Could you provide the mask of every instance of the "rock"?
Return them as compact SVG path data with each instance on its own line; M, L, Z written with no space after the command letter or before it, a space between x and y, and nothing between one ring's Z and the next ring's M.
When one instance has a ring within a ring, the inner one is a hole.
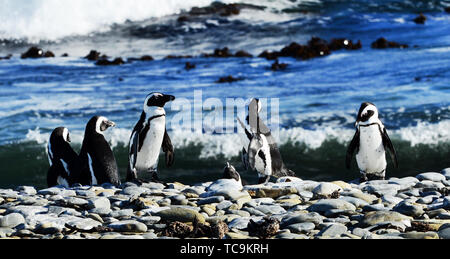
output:
M433 232L420 232L412 231L414 232L409 232L400 234L400 236L406 239L439 239L439 235L437 233Z
M22 214L25 218L26 219L30 218L37 214L47 213L49 209L41 206L26 206L20 205L12 208L8 209L7 213L18 213Z
M103 224L102 223L96 220L89 218L76 218L66 223L66 226L72 229L84 231L89 231L93 230L93 229L101 226Z
M63 190L62 188L54 187L50 187L52 188L43 189L38 191L37 194L42 195L56 195L60 194Z
M17 191L20 193L28 195L33 195L37 194L37 192L35 188L31 186L20 186L16 188L16 192Z
M217 83L221 83L219 84L226 83L231 83L244 80L245 79L241 77L237 78L234 77L230 75L230 76L223 77L219 78L220 79L215 82Z
M375 49L395 48L408 48L409 46L405 44L400 44L396 42L391 42L382 37L373 42L371 46L371 47Z
M288 67L288 64L284 63L279 63L278 58L271 66L271 70L273 71L277 71L284 70Z
M347 231L347 227L341 224L331 224L320 231L316 236L321 237L337 237L341 235Z
M356 207L352 204L344 200L336 199L332 200L328 200L322 199L317 202L309 207L308 208L307 210L311 212L325 213L329 210L335 209L346 210L356 210Z
M413 21L417 24L425 24L426 19L427 20L426 16L421 13L420 15L416 17Z
M417 188L421 188L425 189L429 191L432 190L436 190L438 191L446 187L440 182L436 182L428 180L424 180L422 181L417 183L414 187Z
M332 39L330 43L328 44L328 48L332 51L344 49L349 50L357 50L362 48L361 40L354 44L351 39L350 40L343 38L339 38L337 39Z
M253 57L253 55L252 55L247 52L243 50L239 50L241 51L236 52L234 56L237 57L242 57L240 58L245 57Z
M15 213L11 213L4 216L0 216L0 227L4 227L13 228L21 224L25 223L25 218L21 215L23 214Z
M14 55L11 54L6 55L8 56L0 57L0 60L7 60L12 59L10 58Z
M371 184L369 181L369 184L363 187L362 190L363 192L367 192L381 197L381 196L390 194L391 195L396 195L400 189L401 188L400 185L394 184L388 184L390 183L383 184L385 183L377 184Z
M368 203L371 204L378 199L375 195L368 194L356 189L352 189L351 191L347 192L343 192L342 191L341 196L347 196L357 198L363 200Z
M340 199L348 202L352 204L357 208L361 208L367 205L369 205L369 203L364 200L358 198L346 196L342 196L344 197L340 197Z
M227 234L226 232L225 239L240 239L238 240L247 239L253 239L250 236L239 233L229 232Z
M416 205L406 202L401 202L393 208L393 210L402 214L409 216L415 217L419 217L423 215L424 213L424 211L422 207L418 205Z
M186 62L185 65L185 70L186 70L188 71L196 68L196 65L189 62Z
M95 50L91 50L89 54L83 58L90 60L88 61L96 61L100 59L100 57L101 53Z
M219 203L225 200L226 199L222 196L213 196L211 197L197 201L197 204L200 205L215 203Z
M450 239L450 223L448 223L443 225L439 228L438 233L439 237L442 239Z
M290 231L297 234L306 234L315 229L315 224L311 222L306 222L302 223L298 223L289 225L284 228L291 230Z
M92 198L88 200L87 208L90 209L110 209L111 205L109 199L104 197L95 197L97 198Z
M34 47L30 47L26 52L21 55L22 60L23 59L34 58L32 59L39 58L46 58L55 57L55 56L51 51L43 52L45 51L39 48L40 47L32 46Z
M173 222L178 221L184 223L197 221L198 223L203 224L205 223L205 218L199 213L195 211L190 209L178 208L171 208L173 209L164 210L157 213L156 212L155 216L160 216L162 221Z
M99 59L95 64L95 65L100 66L112 66L121 65L125 64L125 62L122 58L118 57L120 58L115 58L115 59L111 61L107 59Z
M124 220L126 221L121 221L112 223L107 226L118 232L124 232L141 233L145 233L147 230L147 226L144 224L140 222L133 220Z
M368 226L372 226L378 224L376 223L385 222L391 222L389 221L398 222L409 222L413 219L412 218L393 211L376 211L372 212L368 212L364 217L361 223L364 225Z
M150 61L154 61L154 58L152 56L148 55L145 55L139 58L128 58L127 61L129 62L138 61L142 61L146 62Z
M448 180L450 180L450 168L447 168L443 170L442 169L441 174L443 174L446 178Z
M223 210L228 209L232 204L233 206L233 203L227 200L226 200L222 202L217 205L216 208L218 210Z
M339 198L339 192L343 190L340 186L330 183L322 183L312 190L313 194L314 194L313 199L324 199L335 198L333 199Z
M266 215L272 215L281 214L286 212L287 211L280 206L278 205L261 205L255 208L259 211L260 211Z
M231 229L235 228L240 230L247 229L249 223L251 218L249 217L241 217L239 218L233 219L228 225L229 228Z
M291 186L280 187L276 186L271 187L263 186L245 186L245 188L244 189L248 191L250 195L254 198L266 198L266 197L275 199L276 198L287 195L292 194L297 194L298 192L296 188Z
M276 239L308 239L308 237L304 235L300 234L286 233L281 233L275 236Z
M420 180L420 181L427 180L435 182L442 182L446 180L446 176L442 174L433 172L429 172L427 173L423 173L416 176L416 178Z
M281 225L283 227L287 227L285 226L301 223L309 222L313 223L317 226L323 222L324 217L319 214L315 212L310 212L312 213L300 213L286 216L282 218Z

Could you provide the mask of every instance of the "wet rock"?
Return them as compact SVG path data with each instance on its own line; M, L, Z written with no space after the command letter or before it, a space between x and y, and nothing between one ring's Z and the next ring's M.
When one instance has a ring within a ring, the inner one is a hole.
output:
M426 20L427 20L426 16L421 13L420 15L416 17L413 21L417 24L425 24Z
M194 7L190 10L188 14L192 16L209 15L214 15L214 14L222 16L227 16L238 15L242 9L246 9L263 10L265 9L265 7L249 4L241 3L237 3L227 4L219 2L214 2L210 5L205 7Z
M272 64L271 69L273 71L285 70L288 66L288 64L284 63L279 63L278 58L275 62L275 63Z
M154 58L152 56L148 55L143 55L145 56L141 56L140 58L128 58L127 60L128 62L141 61L147 62L150 61L154 61Z
M330 43L329 42L328 47L331 51L342 50L340 49L353 50L357 50L362 48L362 46L361 41L358 41L358 42L354 44L351 40L343 38L339 38L335 39L332 39Z
M298 223L289 225L285 227L285 228L290 230L292 233L301 234L306 234L315 229L316 225L314 223L310 222L305 222L303 223Z
M108 57L105 55L101 56L101 53L95 50L91 50L89 54L86 56L84 58L90 61L96 61L102 58L104 59Z
M99 59L95 64L95 65L100 66L114 66L121 65L125 64L125 61L121 58L120 57L111 61L107 59Z
M53 53L50 51L46 51L46 52L42 49L38 47L34 46L30 48L27 51L21 55L22 60L23 59L34 58L32 59L41 58L46 58L55 57L54 53Z
M187 70L188 71L196 68L196 65L189 62L186 62L185 66L185 70Z
M233 55L236 57L243 58L248 57L252 57L254 56L249 53L243 50L240 50L238 51Z
M7 60L12 59L10 58L14 55L11 54L9 54L6 56L0 57L0 60Z
M381 37L374 42L372 43L371 47L375 49L379 49L394 48L408 48L409 46L405 44L400 44L396 42L392 42L385 39L386 38Z
M242 77L236 78L230 75L230 76L223 77L219 78L219 80L215 82L217 83L221 83L219 84L226 83L231 83L240 81L245 80Z
M194 57L190 55L189 55L169 55L164 58L165 59L189 59Z
M317 226L323 222L324 217L319 214L315 212L310 212L312 213L300 213L287 216L282 219L281 224L283 228L289 225L297 224L302 223L309 222L313 223Z

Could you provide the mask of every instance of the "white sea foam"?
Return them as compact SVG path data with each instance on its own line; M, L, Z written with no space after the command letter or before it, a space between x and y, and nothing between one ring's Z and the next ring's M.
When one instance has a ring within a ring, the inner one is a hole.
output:
M0 0L0 38L15 39L23 39L33 42L37 42L41 40L49 40L54 41L67 36L82 35L88 35L94 32L100 32L109 30L111 25L116 24L121 24L127 21L142 21L150 18L166 16L179 13L184 10L187 11L194 7L201 7L209 5L216 0L166 0L162 1L156 0L63 0ZM276 9L276 11L294 3L287 0L274 1L268 0L259 1L243 0L222 0L219 2L228 3L242 2L268 6L269 11Z
M221 155L228 159L237 156L242 149L242 143L239 134L221 134L223 135L199 134L193 133L189 131L175 131L169 133L176 150L187 148L192 145L202 147L199 156L200 159L206 159L215 157ZM278 143L281 145L289 143L296 144L302 144L311 149L315 149L320 148L325 141L333 139L344 145L350 142L354 133L353 129L330 127L326 127L316 130L310 130L297 127L296 128L284 129L279 132ZM412 147L419 144L434 145L450 142L450 119L434 124L423 122L417 124L417 125L389 131L391 139L403 140L409 142ZM131 133L131 129L118 128L114 128L105 132L105 137L109 142L113 148L120 146L127 146ZM50 133L43 133L37 128L29 131L24 141L28 142L32 141L42 145L47 144ZM81 144L84 132L75 131L71 133L72 142L76 144Z

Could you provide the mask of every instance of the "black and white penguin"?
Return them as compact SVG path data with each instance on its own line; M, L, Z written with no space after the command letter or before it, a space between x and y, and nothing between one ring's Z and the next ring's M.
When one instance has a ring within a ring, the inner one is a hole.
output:
M161 148L165 154L166 167L172 167L174 160L174 149L166 128L166 113L164 107L166 103L175 100L175 96L159 93L151 93L146 97L142 113L140 119L135 126L131 135L129 146L129 162L126 181L139 181L139 175L149 172L152 176L152 181L159 182L158 174L158 165Z
M102 116L94 116L87 124L83 141L80 153L80 159L83 169L80 183L83 185L100 185L106 183L110 183L116 186L120 185L120 181L119 177L118 168L115 157L111 149L109 144L104 137L104 132L109 128L115 126L115 123Z
M242 180L240 175L233 166L229 163L228 162L224 169L223 173L222 178L219 179L210 184L206 189L207 192L214 192L226 190L236 190L241 191L243 188L243 180Z
M76 177L79 173L80 168L79 163L79 159L78 155L72 148L70 144L71 140L69 130L64 127L57 127L52 133L49 139L47 147L48 158L50 166L47 176L47 181L48 187L58 186L56 185L64 186L68 188L73 184L76 183Z
M377 107L372 103L366 102L361 105L355 125L356 127L356 132L348 148L346 158L346 165L349 170L353 156L356 150L356 158L358 166L362 175L360 180L363 182L369 180L375 180L384 179L387 165L386 156L386 150L389 150L391 158L395 167L398 168L398 162L395 149L382 122L379 118L379 113Z
M238 121L243 129L245 134L244 138L244 147L242 151L242 160L245 169L250 168L258 172L259 179L258 183L260 184L269 182L271 176L278 178L286 176L295 176L294 172L286 168L277 145L269 129L260 118L259 115L262 109L262 105L259 99L254 99L250 102L248 110L249 114L246 119L247 125L245 125L238 117Z

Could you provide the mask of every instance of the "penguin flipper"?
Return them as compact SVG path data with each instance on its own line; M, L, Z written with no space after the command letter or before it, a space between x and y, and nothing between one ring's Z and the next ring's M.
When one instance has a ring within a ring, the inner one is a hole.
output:
M241 157L243 165L245 170L248 170L249 168L249 159L247 151L246 151L244 147L242 150L242 154Z
M253 137L245 126L239 118L237 118L238 121L241 126L244 130L247 137L250 142L252 138Z
M174 149L170 138L167 132L167 130L166 128L164 135L162 146L163 151L165 154L165 159L166 165L167 167L171 167L173 165L174 161Z
M127 172L127 176L126 181L131 181L137 178L135 171L135 167L137 159L138 150L139 146L139 135L141 135L137 132L133 132L132 136L130 140L129 155L129 163Z
M346 165L347 169L350 169L351 163L353 156L354 152L359 149L360 141L360 133L358 128L347 150L346 157Z
M385 148L385 149L389 149L389 153L390 155L395 168L398 168L398 161L395 149L393 145L385 128L384 128L382 132L381 131L383 144Z

